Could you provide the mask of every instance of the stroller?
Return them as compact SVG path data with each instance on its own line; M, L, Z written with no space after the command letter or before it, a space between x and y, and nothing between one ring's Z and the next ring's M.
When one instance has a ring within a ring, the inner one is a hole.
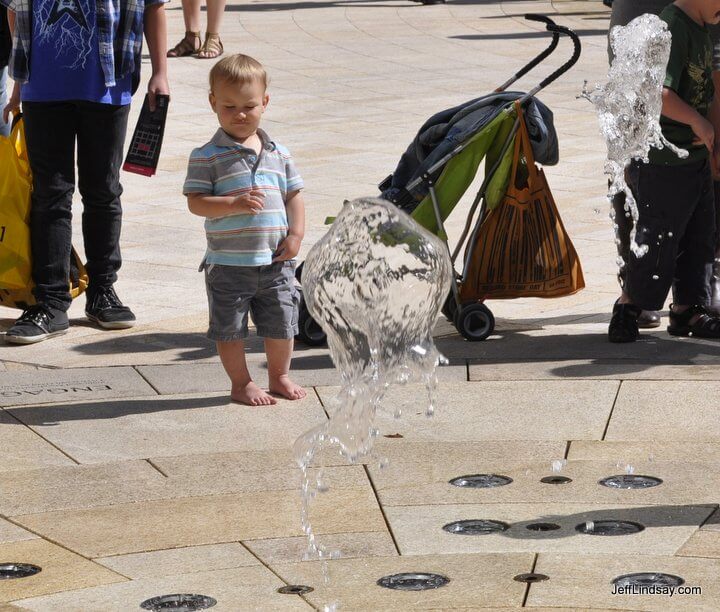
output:
M548 47L492 93L436 114L426 122L401 158L395 171L379 185L380 197L390 201L431 232L448 241L444 223L474 179L481 161L485 158L485 177L470 209L465 226L451 257L453 265L466 244L463 271L467 271L472 258L477 234L488 211L496 206L504 196L510 179L513 148L522 120L528 128L534 158L547 166L558 162L557 139L552 120L552 112L533 96L570 69L579 59L581 47L578 35L542 15L527 14L526 19L544 23L553 37ZM495 324L493 314L483 302L486 295L461 296L460 287L464 277L455 271L455 283L441 311L468 341L480 341L492 334ZM571 38L574 47L572 58L527 93L506 91L508 87L548 57L557 48L561 33ZM299 332L296 338L307 345L318 346L326 341L324 331L311 317L302 298L299 307ZM297 268L297 280L301 283L302 265Z

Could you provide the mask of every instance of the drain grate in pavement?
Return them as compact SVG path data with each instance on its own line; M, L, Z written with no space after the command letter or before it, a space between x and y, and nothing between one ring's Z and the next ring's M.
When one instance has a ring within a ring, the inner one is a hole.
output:
M525 573L514 576L513 580L520 582L533 583L542 581L549 580L549 576L543 574L535 573Z
M452 522L444 525L442 529L450 533L462 535L484 535L506 531L509 527L508 524L500 521L479 519L469 519Z
M284 594L302 595L314 591L314 588L306 585L288 585L277 589L277 593Z
M621 475L616 475L602 479L597 483L606 487L620 489L642 489L654 487L663 483L662 479L651 476L643 475L632 475L625 474Z
M439 574L416 572L409 572L385 576L379 579L377 583L379 586L390 589L408 591L416 591L436 589L446 585L451 581L447 577Z
M0 563L0 580L11 579L18 579L32 576L42 571L41 567L35 565L23 563Z
M681 577L675 575L653 572L641 572L622 575L613 579L612 583L619 587L637 587L660 586L682 586L686 581Z
M553 523L541 522L533 523L526 525L526 529L533 531L540 532L544 532L557 530L562 529L560 525Z
M541 478L540 482L546 484L552 484L556 485L565 484L572 482L571 478L564 476L549 476Z
M179 612L187 612L207 609L216 605L217 601L213 598L208 596L195 594L171 594L155 597L144 601L139 605L142 609L154 611Z
M592 535L609 536L618 536L629 535L643 531L646 528L641 524L630 521L609 520L587 521L577 525L575 528L578 532Z
M455 478L449 481L449 483L455 486L465 488L491 488L508 485L513 482L512 478L503 475L493 474L474 474L472 475L466 475Z

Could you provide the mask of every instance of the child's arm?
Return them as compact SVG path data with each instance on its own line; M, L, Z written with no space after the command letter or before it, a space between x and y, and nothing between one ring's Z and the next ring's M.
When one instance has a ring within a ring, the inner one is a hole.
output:
M249 192L236 196L216 196L200 193L191 193L187 194L188 206L190 212L199 216L210 218L217 218L237 214L257 214L264 206L263 198L265 194L260 190L254 189Z
M663 115L673 120L690 126L696 136L694 144L704 144L712 154L714 146L714 130L712 124L681 98L670 88L664 86L662 96L662 115Z
M167 76L167 34L166 17L163 3L159 2L145 7L144 15L144 31L150 57L152 69L152 74L148 84L149 104L151 112L155 110L155 94L169 94L169 86Z
M278 247L273 262L290 260L298 254L304 236L305 226L305 214L304 201L300 190L290 193L286 203L286 210L288 218L288 234Z

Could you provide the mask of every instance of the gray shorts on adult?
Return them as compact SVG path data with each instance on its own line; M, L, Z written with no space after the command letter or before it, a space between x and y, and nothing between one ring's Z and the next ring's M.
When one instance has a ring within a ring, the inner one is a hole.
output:
M205 264L205 276L209 307L209 321L208 339L224 342L246 338L248 334L248 312L252 317L259 337L277 339L291 339L298 333L298 311L299 293L295 285L295 261L283 261L264 266L251 267Z

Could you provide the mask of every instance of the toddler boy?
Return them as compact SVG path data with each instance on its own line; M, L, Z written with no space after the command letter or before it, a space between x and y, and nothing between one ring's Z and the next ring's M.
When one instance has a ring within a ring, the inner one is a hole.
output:
M218 119L220 128L209 142L191 153L183 193L187 196L190 212L206 218L207 251L201 267L205 272L210 318L208 337L215 340L222 363L231 381L231 399L252 406L276 404L271 392L291 400L305 398L306 391L288 377L294 336L298 331L298 292L294 284L295 261L304 233L304 205L301 193L303 182L287 149L273 141L259 126L269 101L266 72L261 64L249 56L238 54L219 60L210 71L210 104ZM269 380L269 394L254 383L247 367L243 340L248 334L248 311L252 314L258 335L264 338Z

